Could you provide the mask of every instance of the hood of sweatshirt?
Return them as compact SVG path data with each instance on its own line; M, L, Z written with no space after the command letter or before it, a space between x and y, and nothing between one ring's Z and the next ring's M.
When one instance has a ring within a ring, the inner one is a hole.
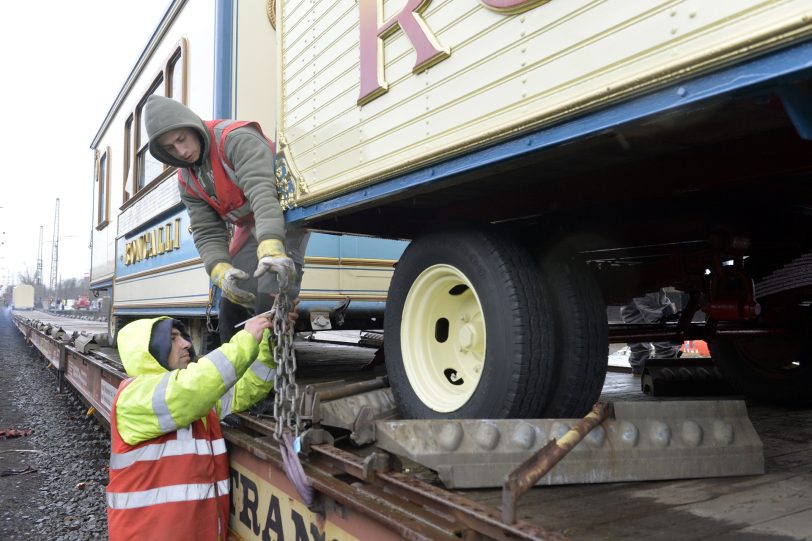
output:
M122 363L128 375L132 377L144 374L164 373L168 370L154 356L149 347L152 336L153 326L170 318L162 317L155 319L142 319L129 323L120 330L117 336L117 346Z
M208 130L203 120L190 109L178 101L167 97L153 95L148 98L145 108L145 122L147 134L149 138L149 150L153 157L163 163L174 166L183 167L190 167L201 164L208 155L210 144ZM200 157L197 163L184 162L175 158L159 146L158 139L163 135L178 128L189 128L195 131L201 140L201 150Z
M173 328L177 329L186 340L191 342L191 337L182 322L165 316L152 319L140 319L127 324L119 331L116 340L120 358L127 374L132 377L144 374L160 374L169 370L168 361L172 345L172 339L171 332ZM189 347L190 363L196 360L195 348Z

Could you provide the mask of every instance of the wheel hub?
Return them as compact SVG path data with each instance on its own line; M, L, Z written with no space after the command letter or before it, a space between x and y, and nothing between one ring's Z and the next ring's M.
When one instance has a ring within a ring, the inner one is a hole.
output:
M474 393L479 384L485 356L486 332L482 306L470 282L460 270L452 266L441 264L426 268L413 283L405 301L401 329L401 343L405 370L413 389L423 403L437 412L450 412L461 408Z

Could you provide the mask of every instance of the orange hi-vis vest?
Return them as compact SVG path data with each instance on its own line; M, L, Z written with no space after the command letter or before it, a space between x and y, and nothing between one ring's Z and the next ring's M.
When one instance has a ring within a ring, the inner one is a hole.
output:
M236 173L231 164L225 155L225 144L228 134L235 129L245 126L250 126L257 130L268 143L273 154L274 143L264 135L258 123L247 121L225 120L212 120L205 122L210 138L209 159L212 169L215 194L213 198L208 195L195 174L190 168L179 168L178 173L178 179L182 190L193 197L204 200L217 212L224 221L240 226L250 225L253 221L253 212L244 194L236 184Z
M111 416L111 454L107 492L109 541L137 540L166 541L184 539L199 541L213 541L226 539L230 504L229 465L225 441L222 435L220 424L214 408L207 414L206 421L198 420L188 426L154 439L132 445L125 443L118 433L116 419L116 405L123 389L131 382L132 378L122 382L114 399Z

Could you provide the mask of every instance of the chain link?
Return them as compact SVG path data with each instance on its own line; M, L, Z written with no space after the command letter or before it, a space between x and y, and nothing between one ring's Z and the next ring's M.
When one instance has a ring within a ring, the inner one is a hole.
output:
M300 419L299 412L300 395L298 386L295 380L297 365L294 347L294 331L293 326L288 319L288 315L292 308L286 292L280 292L274 304L273 332L276 342L274 349L274 360L277 365L275 378L274 417L277 421L274 436L277 441L282 441L282 434L285 427L289 428L296 439L304 427L304 422Z
M214 286L210 284L209 290L208 301L206 307L205 313L206 321L206 327L208 332L212 333L217 332L219 328L219 324L215 327L212 323L212 319L211 314L213 307L213 300L215 296Z

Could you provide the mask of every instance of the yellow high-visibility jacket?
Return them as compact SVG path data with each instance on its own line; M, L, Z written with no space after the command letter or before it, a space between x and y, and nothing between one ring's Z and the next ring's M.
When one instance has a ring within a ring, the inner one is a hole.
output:
M268 394L273 387L276 368L269 343L270 332L267 328L259 345L251 334L244 330L239 331L225 344L182 369L167 371L148 350L152 326L162 318L136 320L122 328L117 337L119 354L127 374L134 378L120 394L116 404L116 420L118 431L123 441L131 445L152 439L189 425L198 418L204 421L207 414L214 406L220 419L233 412L244 411Z

